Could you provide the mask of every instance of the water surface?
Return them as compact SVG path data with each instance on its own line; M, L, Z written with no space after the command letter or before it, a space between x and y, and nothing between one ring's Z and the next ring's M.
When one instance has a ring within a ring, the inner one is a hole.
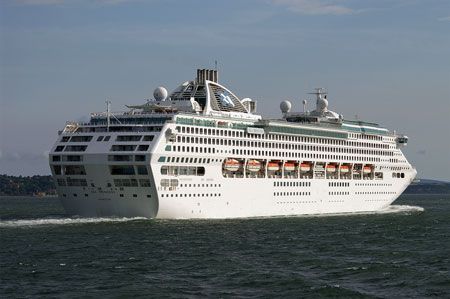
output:
M318 217L290 217L226 220L159 220L115 218L68 218L56 198L0 198L0 297L94 297L101 296L116 297L197 298L201 297L244 298L275 297L312 297L399 298L450 297L450 199L448 195L404 195L384 212L354 215Z

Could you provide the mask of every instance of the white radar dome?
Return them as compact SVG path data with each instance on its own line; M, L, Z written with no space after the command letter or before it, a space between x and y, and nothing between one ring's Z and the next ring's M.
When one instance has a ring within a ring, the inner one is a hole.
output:
M163 87L159 87L154 90L153 95L156 101L163 101L167 98L168 94L167 90Z
M323 98L320 98L318 102L319 109L322 111L326 111L327 107L328 107L328 103L327 99Z
M289 112L291 108L291 104L290 101L286 100L285 100L280 103L280 108L283 113L287 113Z

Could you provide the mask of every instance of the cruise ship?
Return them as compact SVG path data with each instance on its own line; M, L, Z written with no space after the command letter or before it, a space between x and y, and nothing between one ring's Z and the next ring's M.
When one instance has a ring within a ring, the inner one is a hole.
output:
M50 153L49 161L61 202L69 215L87 217L138 217L176 219L197 218L230 218L355 213L383 210L395 201L416 176L416 171L407 160L401 150L407 144L408 138L390 131L375 123L344 119L342 115L329 110L325 91L319 88L315 92L315 110L307 111L305 100L303 112L291 112L291 102L282 100L280 107L282 116L278 119L266 119L256 114L257 102L249 98L240 99L230 90L218 83L218 71L199 69L195 80L185 82L169 95L166 89L159 87L153 93L154 98L141 105L127 105L128 112L112 113L108 101L106 112L92 113L89 122L67 122Z

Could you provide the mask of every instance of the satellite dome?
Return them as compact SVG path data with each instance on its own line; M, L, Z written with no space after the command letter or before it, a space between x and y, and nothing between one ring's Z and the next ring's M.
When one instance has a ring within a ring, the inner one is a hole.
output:
M286 100L285 100L280 103L280 108L283 113L287 113L289 112L291 108L291 104L290 101Z
M320 98L318 101L318 108L322 111L326 111L326 109L328 106L328 102L326 98Z
M163 87L159 87L154 90L153 95L156 101L163 101L167 98L168 94L167 90Z

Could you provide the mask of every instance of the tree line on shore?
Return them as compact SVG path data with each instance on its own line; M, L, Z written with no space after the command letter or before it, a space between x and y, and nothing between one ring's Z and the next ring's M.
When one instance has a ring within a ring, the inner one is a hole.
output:
M56 195L55 183L52 176L49 175L45 176L38 175L30 176L18 176L0 175L0 196L37 196Z

